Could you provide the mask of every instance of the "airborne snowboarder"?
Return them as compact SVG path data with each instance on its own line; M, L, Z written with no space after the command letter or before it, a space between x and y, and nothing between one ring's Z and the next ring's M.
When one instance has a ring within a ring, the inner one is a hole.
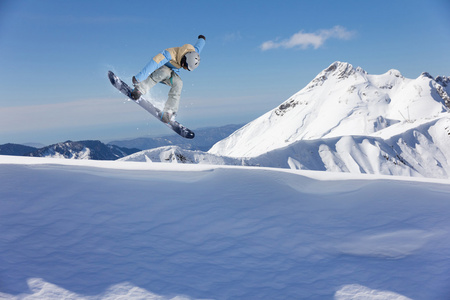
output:
M134 88L130 95L134 100L138 100L141 96L145 94L154 86L158 83L162 83L171 87L168 96L164 109L161 114L161 120L165 123L169 123L176 114L178 110L183 83L179 75L180 68L191 71L198 67L200 60L200 54L205 44L205 36L199 35L195 45L187 44L180 47L176 47L165 49L154 57L137 75L133 76L132 80Z

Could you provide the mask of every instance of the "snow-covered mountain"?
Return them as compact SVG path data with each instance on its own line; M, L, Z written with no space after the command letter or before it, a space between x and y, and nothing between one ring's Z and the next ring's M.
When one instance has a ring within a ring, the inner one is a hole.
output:
M139 151L139 149L132 149L124 148L113 145L106 145L100 141L92 140L86 141L68 141L47 146L36 150L25 156L40 157L67 158L68 159L81 159L104 160L115 160Z
M47 146L36 144L34 147L25 145L11 143L0 145L0 155L47 157L53 157L73 159L115 160L139 151L146 149L152 149L169 145L176 146L183 149L207 151L217 142L228 136L243 125L231 124L225 126L215 127L211 127L196 129L196 139L192 140L185 139L176 134L173 134L154 138L146 137L124 140L120 140L112 141L107 144L97 141L75 141L77 142L68 141Z
M121 159L126 160L180 163L242 165L328 171L444 178L450 178L450 117L448 113L450 86L450 78L440 76L435 79L427 73L423 73L415 80L404 78L397 70L391 70L382 75L370 75L359 67L355 68L347 63L335 62L321 73L303 89L276 108L238 130L212 147L208 153L184 150L178 147L163 147L140 152Z
M119 159L121 161L152 162L175 163L200 164L225 165L251 165L244 159L234 158L211 154L198 150L190 150L184 149L178 146L167 146L141 151Z
M250 165L256 165L287 168L339 172L378 174L438 178L450 178L450 117L442 117L424 123L403 132L396 133L390 137L364 136L344 136L324 139L310 140L301 140L283 148L273 150L255 157L244 159ZM402 125L402 130L406 128Z
M404 77L396 70L390 70L386 73L381 75L370 75L359 67L355 69L350 63L335 62L323 71L304 88L277 107L233 133L227 138L217 143L210 149L209 153L218 155L236 157L256 157L267 153L273 150L283 148L299 141L310 141L348 136L367 136L381 138L389 138L393 135L391 127L395 125L397 134L410 129L412 125L437 118L447 111L450 106L450 79L446 77L439 77L435 79L427 73L423 73L416 79L408 79ZM383 132L388 132L386 137Z
M390 127L390 133L386 130L383 134L384 138L377 136L346 136L313 140L301 140L282 148L276 149L254 157L242 158L227 157L200 151L192 151L176 147L162 147L139 152L119 160L128 161L203 164L258 166L323 171L359 173L438 178L450 178L450 116L448 117L439 117L421 124L399 124ZM407 125L412 127L407 130Z

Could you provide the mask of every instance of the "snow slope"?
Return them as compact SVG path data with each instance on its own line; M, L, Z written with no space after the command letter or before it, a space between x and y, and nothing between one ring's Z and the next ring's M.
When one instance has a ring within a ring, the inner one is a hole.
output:
M376 133L378 137L383 137L382 131L396 124L407 126L411 123L421 123L425 120L431 120L448 111L450 90L449 79L445 77L432 78L428 73L424 73L416 79L406 79L396 70L391 70L381 75L370 75L361 68L354 68L350 63L336 62L320 73L304 88L276 108L268 112L235 132L227 138L217 143L209 150L211 154L234 157L255 157L276 149L283 148L296 142L300 141L324 139L347 136L370 136Z
M163 147L142 151L120 159L124 161L155 162L199 164L232 165L256 166L310 170L391 175L450 179L450 118L447 113L442 116L431 120L406 124L395 124L383 131L381 137L378 133L368 136L346 136L313 140L300 140L285 147L273 150L255 157L245 158L239 158L227 157L199 151L192 151L173 146Z
M300 140L288 146L245 160L248 165L258 165L272 167L340 172L376 174L436 178L450 178L450 117L446 115L420 124L416 123L414 127L405 131L405 126L401 124L400 134L396 130L396 124L389 128L391 136L387 135L388 131L383 133L384 139L376 134L369 136L346 136L314 140Z
M118 160L121 161L148 162L178 163L195 164L227 165L248 165L245 160L234 158L220 156L197 150L187 150L177 146L166 146L148 150L144 150L125 157Z
M92 161L0 156L0 299L143 299L337 299L448 299L450 295L450 185L447 180L407 178L403 177L229 166L148 163L113 161Z

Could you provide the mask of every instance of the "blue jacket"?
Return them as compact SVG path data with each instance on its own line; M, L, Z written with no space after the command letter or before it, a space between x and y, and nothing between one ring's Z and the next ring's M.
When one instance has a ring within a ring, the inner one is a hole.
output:
M164 50L155 56L135 77L139 82L145 80L152 73L157 69L164 65L165 65L173 70L178 73L181 66L181 60L184 55L188 52L195 51L200 54L205 44L205 39L199 38L194 46L190 44L186 44L180 47L169 48Z

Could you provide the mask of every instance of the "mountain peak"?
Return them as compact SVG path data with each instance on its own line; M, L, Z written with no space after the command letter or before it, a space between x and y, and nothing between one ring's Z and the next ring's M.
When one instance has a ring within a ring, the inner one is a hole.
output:
M428 72L424 72L419 76L422 77L428 78L434 80L433 76L431 76Z
M327 79L331 78L335 78L338 80L342 80L347 78L358 73L364 75L368 73L360 67L354 68L352 64L345 62L336 61L321 72L307 85L307 89L313 88L317 86L321 86Z
M338 78L339 79L344 79L356 73L367 74L367 72L361 68L360 67L354 68L352 64L345 62L336 61L323 71L323 73L325 73L329 75L330 76L334 76Z
M402 75L399 70L394 69L390 69L386 74L392 76L400 78L405 78Z

